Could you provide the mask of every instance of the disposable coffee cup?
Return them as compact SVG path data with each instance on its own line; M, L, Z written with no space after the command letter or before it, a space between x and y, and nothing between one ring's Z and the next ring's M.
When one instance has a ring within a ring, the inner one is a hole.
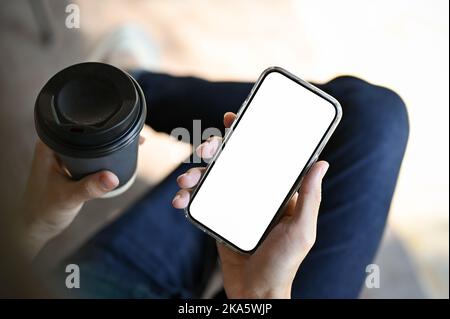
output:
M101 63L88 62L74 65L64 69L56 74L47 82L38 95L35 106L35 124L37 132L42 141L57 153L73 179L78 180L87 175L103 170L112 171L119 179L118 187L103 197L110 197L119 195L128 189L133 183L136 175L139 135L144 125L146 116L146 103L142 90L136 81L127 73L113 66Z

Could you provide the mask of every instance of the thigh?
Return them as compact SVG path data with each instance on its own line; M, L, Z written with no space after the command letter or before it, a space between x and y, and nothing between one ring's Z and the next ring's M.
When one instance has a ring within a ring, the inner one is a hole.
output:
M388 89L374 85L354 77L344 76L318 86L338 99L342 105L344 116L338 128L322 154L322 158L331 164L323 185L323 199L319 217L316 244L300 268L293 287L293 297L328 298L357 297L364 280L366 266L372 262L381 239L394 190L408 135L408 121L404 103L398 95ZM248 94L253 83L210 82L190 77L175 78L166 75L147 73L139 79L151 103L148 123L155 128L169 133L174 127L179 126L190 128L193 119L201 119L203 127L222 127L222 117L224 112L237 110Z
M183 77L177 77L169 75L150 72L141 72L136 75L137 80L142 88L148 104L148 109L146 123L156 130L170 134L176 128L180 127L188 130L191 136L197 133L193 128L193 120L200 120L202 129L213 127L218 129L224 134L223 119L224 112L236 112L239 108L251 90L253 83L243 82L213 82L198 78L189 76Z
M357 298L366 276L365 269L373 260L382 236L408 136L408 121L405 106L400 97L391 90L370 84L357 78L347 76L337 78L319 87L339 100L343 108L343 118L335 133L323 151L321 158L330 163L330 168L324 179L322 201L319 216L316 243L302 264L295 280L292 292L293 297L304 298Z

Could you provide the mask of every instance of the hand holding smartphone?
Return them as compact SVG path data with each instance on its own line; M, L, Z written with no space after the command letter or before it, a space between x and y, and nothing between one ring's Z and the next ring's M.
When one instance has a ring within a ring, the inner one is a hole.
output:
M253 253L267 235L280 216L284 208L300 186L302 179L316 160L338 124L342 115L341 107L336 100L324 92L278 67L272 67L263 72L239 111L230 131L226 135L219 150L210 163L192 194L189 204L185 210L186 216L196 225L227 246L244 253Z

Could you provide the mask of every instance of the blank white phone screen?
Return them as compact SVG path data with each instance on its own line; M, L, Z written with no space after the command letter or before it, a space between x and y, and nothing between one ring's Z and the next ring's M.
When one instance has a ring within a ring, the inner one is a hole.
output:
M192 200L189 209L190 216L205 227L246 252L255 248L313 153L336 116L336 108L332 103L278 72L271 72L267 74L214 164Z

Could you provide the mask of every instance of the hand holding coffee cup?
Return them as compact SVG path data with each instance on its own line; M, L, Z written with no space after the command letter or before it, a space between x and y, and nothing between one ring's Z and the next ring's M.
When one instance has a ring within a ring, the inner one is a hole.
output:
M66 168L72 179L79 180L90 174L104 170L110 171L116 175L119 181L118 187L102 197L109 197L119 195L125 191L132 185L136 174L139 139L139 134L144 125L146 116L146 105L144 96L140 87L132 77L123 71L110 65L99 63L88 62L74 65L59 72L48 81L40 92L36 101L35 112L35 123L37 132L42 141L56 153Z
M136 169L138 145L145 140L138 135L144 124L146 113L146 107L144 97L137 83L127 73L108 65L97 63L83 63L64 69L49 80L38 96L35 108L35 123L38 134L41 139L37 141L31 170L21 208L24 224L26 250L29 258L33 258L46 242L60 233L72 222L85 202L92 199L114 195L124 192L132 183Z
M88 175L77 181L70 179L66 173L65 168L59 159L56 153L39 139L36 143L31 169L19 214L23 217L25 247L28 258L33 258L42 247L51 239L60 233L71 224L86 201L102 197L120 184L116 175L109 171L101 171Z

